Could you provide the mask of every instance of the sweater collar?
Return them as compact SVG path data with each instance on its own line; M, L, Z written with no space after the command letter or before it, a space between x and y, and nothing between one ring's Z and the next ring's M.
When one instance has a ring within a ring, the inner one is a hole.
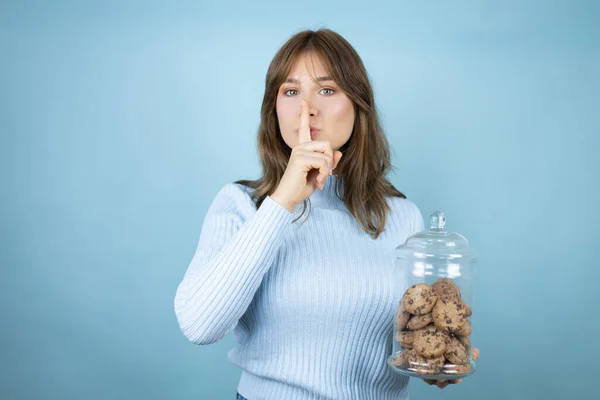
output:
M338 175L330 175L327 179L324 186L323 191L318 188L312 193L310 197L311 204L328 203L341 202L339 201L343 201L337 196L336 191L337 182L339 181L341 185L339 191L340 197L343 198L344 190L342 182L343 182L343 177Z

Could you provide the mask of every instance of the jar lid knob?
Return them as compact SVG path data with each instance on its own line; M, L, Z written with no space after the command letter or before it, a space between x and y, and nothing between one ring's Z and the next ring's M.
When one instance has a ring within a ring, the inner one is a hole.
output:
M437 211L430 215L430 225L432 230L440 231L444 229L445 223L446 221L444 213Z

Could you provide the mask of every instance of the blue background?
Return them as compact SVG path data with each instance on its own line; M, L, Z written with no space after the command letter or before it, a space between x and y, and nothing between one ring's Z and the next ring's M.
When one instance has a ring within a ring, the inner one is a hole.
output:
M1 266L0 399L234 399L240 371L227 361L227 351L235 345L232 335L208 347L193 346L179 332L172 305L176 288L195 250L205 212L219 189L232 180L257 177L260 171L255 142L266 69L275 52L291 35L303 29L325 27L336 30L350 41L364 60L373 82L377 102L393 153L393 183L418 204L425 216L438 209L447 213L447 227L466 236L481 255L475 297L473 342L482 352L477 374L442 391L414 379L410 385L411 399L553 399L593 397L597 391L599 350L597 254L600 243L600 4L593 1L456 1L286 2L261 0L208 2L108 1L3 1L0 10L0 68Z

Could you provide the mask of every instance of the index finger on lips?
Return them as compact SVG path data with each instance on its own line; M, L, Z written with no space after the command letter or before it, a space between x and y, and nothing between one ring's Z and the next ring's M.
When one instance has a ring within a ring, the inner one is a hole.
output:
M299 143L311 142L310 125L310 118L308 109L308 105L304 99L301 99L301 108L299 130Z

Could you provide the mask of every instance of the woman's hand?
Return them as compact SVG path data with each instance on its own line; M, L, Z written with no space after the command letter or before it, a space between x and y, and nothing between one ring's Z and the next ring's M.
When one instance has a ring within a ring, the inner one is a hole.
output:
M293 149L284 174L275 191L270 197L291 212L303 201L311 195L318 186L322 190L326 180L336 167L343 154L339 151L333 151L330 141L312 141L310 130L310 118L308 105L304 99L301 102L301 110L299 130L299 143Z
M463 379L451 380L444 381L442 380L434 380L424 379L424 381L430 385L435 385L437 386L441 389L445 388L447 385L452 384L460 383ZM480 354L479 350L477 348L473 348L473 352L472 357L474 361L478 359Z

